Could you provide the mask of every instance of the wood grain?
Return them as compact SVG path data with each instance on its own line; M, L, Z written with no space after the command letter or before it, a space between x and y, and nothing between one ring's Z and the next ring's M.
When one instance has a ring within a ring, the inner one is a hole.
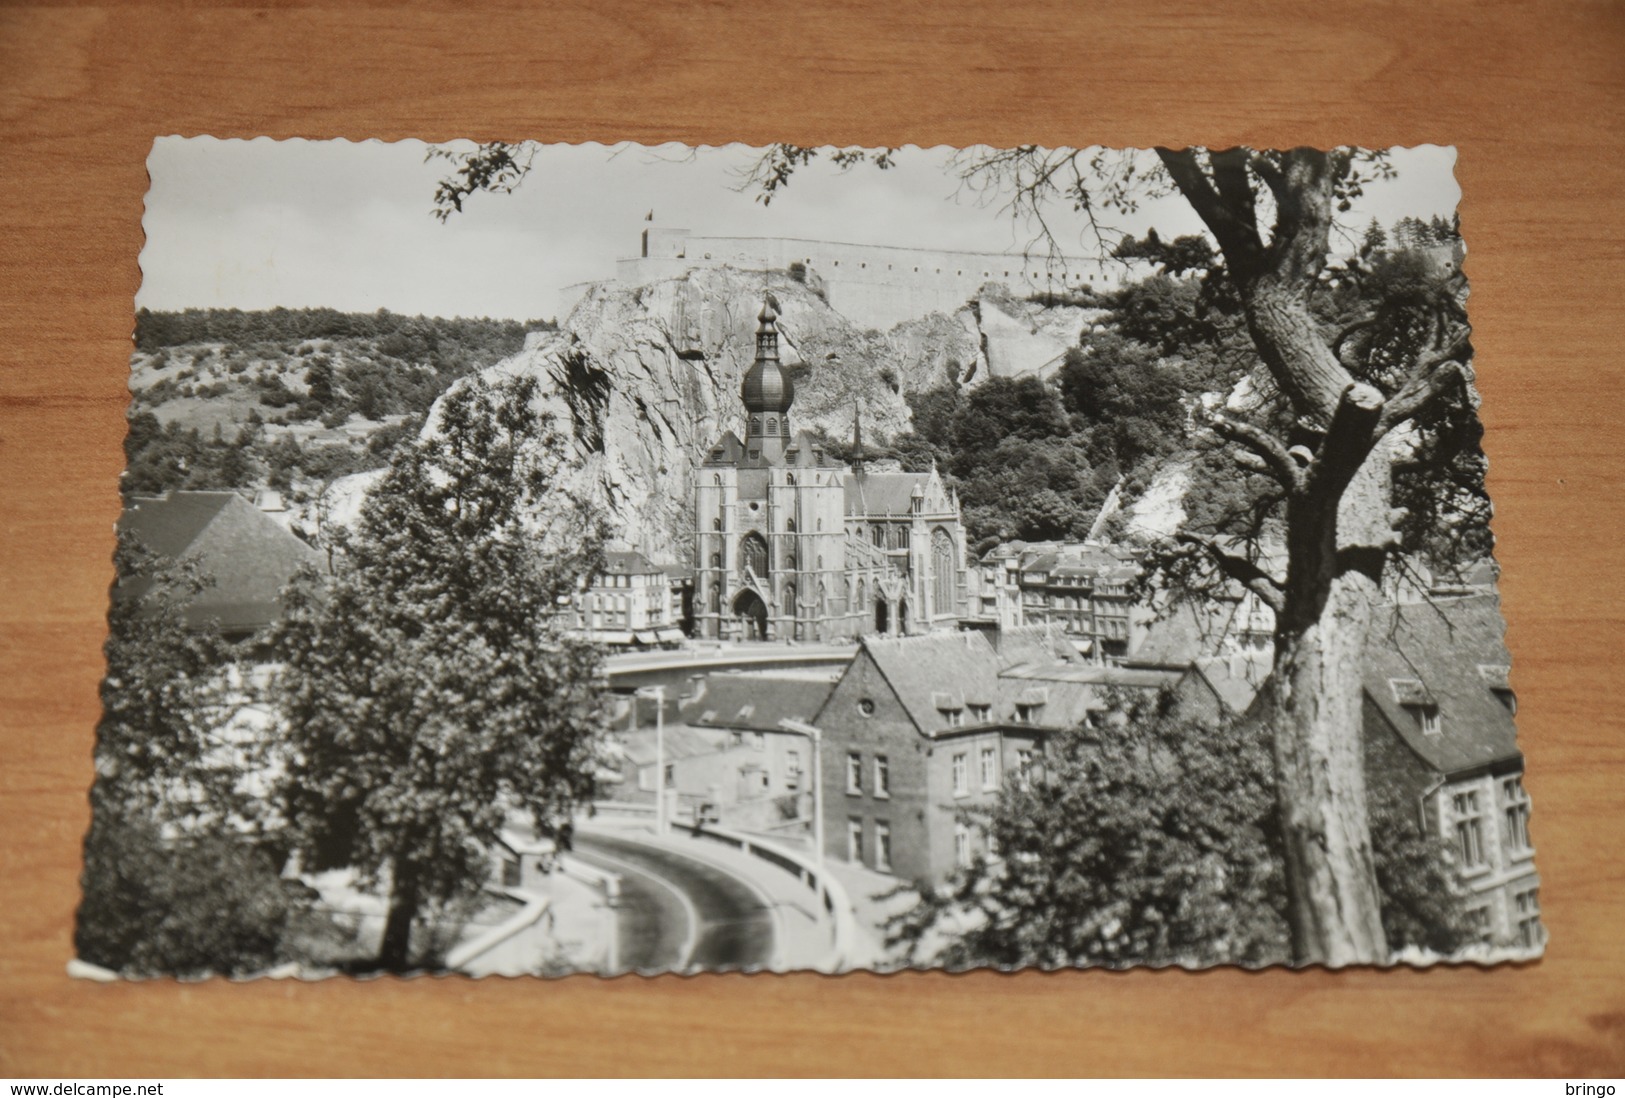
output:
M0 1074L23 1076L610 1074L1616 1074L1625 1068L1625 838L1621 647L1621 305L1625 5L1062 3L716 3L662 6L619 0L516 7L342 5L309 6L6 5L0 8L0 170L9 222L0 234L0 896ZM155 135L168 134L898 144L1457 144L1491 482L1550 946L1542 963L1493 971L1110 973L485 980L93 986L66 979L99 679L148 146Z

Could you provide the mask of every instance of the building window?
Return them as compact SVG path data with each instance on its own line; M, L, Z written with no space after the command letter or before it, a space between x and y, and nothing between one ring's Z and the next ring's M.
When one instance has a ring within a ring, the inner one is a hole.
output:
M964 711L961 709L947 709L942 711L949 727L961 727L964 723Z
M981 784L984 791L996 790L999 784L996 748L991 746L983 746L980 752L980 774Z
M963 796L969 793L968 755L962 752L954 755L952 761L952 770L953 788L955 796Z
M968 868L971 864L971 837L969 825L958 822L955 826L955 863L960 868Z
M875 838L874 847L875 857L874 868L881 871L889 871L891 867L892 852L891 847L891 835L888 821L875 821Z
M847 755L847 793L856 795L862 793L862 757L860 753L853 752Z
M1481 942L1489 942L1492 938L1491 916L1489 905L1485 903L1467 909L1465 914L1472 933Z
M1455 826L1458 849L1465 870L1481 868L1486 864L1479 803L1477 791L1454 794L1452 805L1456 821Z
M786 757L786 776L785 783L788 790L794 791L800 788L802 772L799 750L789 750Z
M847 860L856 863L862 863L863 839L863 822L861 818L850 818L848 822L847 851Z
M1422 730L1425 735L1432 736L1439 736L1442 732L1442 722L1439 709L1434 705L1419 707L1419 712Z
M1540 944L1543 934L1540 922L1538 895L1538 887L1520 891L1514 895L1514 907L1517 920L1516 933L1519 945L1526 948L1532 948Z
M1522 852L1530 849L1528 822L1530 811L1529 799L1522 786L1521 777L1513 777L1502 780L1502 794L1504 817L1504 836L1509 850Z
M872 716L875 711L875 704L870 698L863 698L858 703L859 712L866 717Z
M1025 791L1030 789L1030 781L1034 755L1032 749L1024 747L1017 749L1016 755L1017 763L1017 780L1019 788Z
M889 796L889 761L886 755L876 755L874 762L874 796L884 798Z
M765 540L758 534L753 532L744 538L741 544L741 552L743 568L758 578L766 578L768 574L768 550Z
M1039 706L1031 704L1017 704L1015 708L1015 723L1028 724L1034 723Z
M980 723L984 723L989 720L991 711L990 706L986 705L971 705L969 707L971 718Z

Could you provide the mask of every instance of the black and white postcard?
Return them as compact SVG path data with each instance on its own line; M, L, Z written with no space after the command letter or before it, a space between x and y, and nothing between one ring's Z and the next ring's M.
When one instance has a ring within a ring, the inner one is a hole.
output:
M987 967L1369 965L1534 959L1546 944L1486 493L1453 150L709 147L167 139L152 148L110 632L73 971L102 978L445 972L520 975Z

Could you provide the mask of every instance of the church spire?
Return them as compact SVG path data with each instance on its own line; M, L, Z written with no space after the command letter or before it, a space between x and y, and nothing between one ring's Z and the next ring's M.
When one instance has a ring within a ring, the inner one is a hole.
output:
M741 396L747 412L747 450L774 462L782 455L790 439L788 412L794 398L794 385L782 368L779 357L777 321L778 315L771 295L764 295L764 303L758 318L755 359L745 375L741 389Z
M860 474L864 472L865 455L861 429L860 407L858 401L854 399L852 445L850 459L854 472Z

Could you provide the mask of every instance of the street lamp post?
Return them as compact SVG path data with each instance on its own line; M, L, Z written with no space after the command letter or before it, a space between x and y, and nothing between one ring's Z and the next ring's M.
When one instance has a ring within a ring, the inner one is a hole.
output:
M665 684L659 684L640 689L636 692L639 696L652 697L657 700L656 723L657 736L656 745L655 787L656 799L655 834L663 837L666 833L666 790L663 729L663 717L665 693Z
M811 740L812 750L815 861L821 877L820 888L824 869L824 826L821 736L820 729L804 722L786 718L779 721L779 726L787 731L806 736Z

